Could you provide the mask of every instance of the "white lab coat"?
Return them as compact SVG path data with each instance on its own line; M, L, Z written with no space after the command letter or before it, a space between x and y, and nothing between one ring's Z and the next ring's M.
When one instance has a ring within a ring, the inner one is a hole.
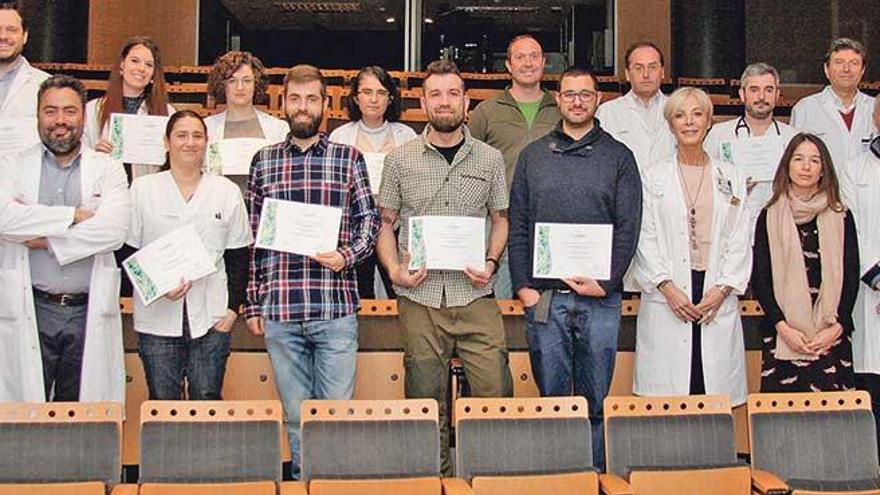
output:
M790 121L791 125L800 131L809 132L821 138L829 149L836 170L865 151L867 142L874 128L872 118L875 99L859 91L855 98L855 113L851 130L847 129L835 102L837 98L829 85L821 92L801 99L792 109Z
M691 293L691 265L685 200L675 161L668 160L654 164L646 176L642 224L640 238L632 272L642 291L641 302L637 320L636 358L634 376L634 393L647 396L670 395L689 395L692 324L680 321L668 307L665 298L656 286L664 280L671 280L690 297ZM702 327L702 356L706 390L707 394L726 394L734 404L744 403L747 394L745 355L742 326L736 295L744 292L749 280L751 264L751 252L747 227L747 218L742 205L745 189L734 170L719 162L711 161L714 190L712 239L703 293L716 285L730 285L734 290L722 304L714 320Z
M663 109L669 98L663 94L659 93L658 109L652 116L652 120L646 123L636 105L640 105L635 94L631 90L624 95L600 105L596 114L602 128L616 139L626 145L633 152L642 177L652 162L663 160L671 156L675 149L675 142L668 125L663 115Z
M290 130L288 123L269 114L255 109L259 123L264 135L264 138L274 144L285 140ZM224 139L224 132L226 120L226 111L209 116L205 120L207 128L209 142L219 141Z
M39 88L43 81L49 78L49 74L33 67L23 58L23 64L11 85L4 101L0 102L0 119L10 118L35 118L37 114L37 96Z
M704 141L704 149L713 159L720 160L720 147L721 143L742 139L752 138L744 117L738 117L714 125L709 131ZM746 208L748 212L750 221L749 226L750 237L753 241L756 223L761 211L772 197L772 182L759 182L753 188L746 201ZM790 141L798 131L788 124L774 120L774 124L769 127L764 136L754 138L761 139L766 137L779 138L781 148L780 156ZM774 164L775 169L779 164Z
M869 150L847 164L843 173L839 174L843 200L853 213L858 235L860 266L860 274L864 274L880 261L880 161ZM858 295L853 313L854 329L852 341L854 372L880 374L880 315L876 312L880 301L880 293L860 281Z
M116 267L113 251L119 248L126 237L130 220L130 202L122 165L105 156L83 146L81 163L82 207L94 210L96 215L87 221L57 233L57 219L48 216L45 223L49 243L58 262L63 265L93 256L94 260L90 282L80 401L125 401L125 376L121 319L119 301L120 270ZM0 235L0 342L0 401L45 401L41 353L34 306L28 248L19 242L32 236ZM29 204L38 203L43 145L37 145L0 161L0 168L12 178L17 190L16 197Z
M99 124L99 109L98 104L104 97L99 97L88 102L85 108L85 121L83 139L85 145L93 149L101 139L109 140L109 124L105 124L102 129ZM160 170L161 165L138 164L132 164L131 169L133 179L143 175L154 173ZM148 115L149 112L145 101L138 110L137 115ZM167 104L167 112L169 116L175 113L176 109L172 105Z

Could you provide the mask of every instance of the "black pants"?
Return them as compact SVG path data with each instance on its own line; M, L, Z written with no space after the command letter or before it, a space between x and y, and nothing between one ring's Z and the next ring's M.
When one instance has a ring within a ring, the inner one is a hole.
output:
M877 440L878 448L880 448L880 375L871 373L855 373L855 385L857 389L867 391L871 397L872 409L875 421L875 429L877 436Z
M701 343L701 325L695 322L692 325L691 373L690 374L690 395L701 395L705 394L705 387L702 358L701 352L702 348ZM692 286L692 302L696 305L702 300L705 277L705 271L697 271L695 270L691 272Z
M46 401L67 402L74 402L79 400L86 326L87 305L75 306L64 306L35 296L34 300L41 351Z
M381 279L389 299L396 299L396 295L388 273L382 265L378 261L378 256L374 253L369 257L359 264L355 265L358 285L358 294L361 299L375 299L376 296L374 288L375 272L378 265Z

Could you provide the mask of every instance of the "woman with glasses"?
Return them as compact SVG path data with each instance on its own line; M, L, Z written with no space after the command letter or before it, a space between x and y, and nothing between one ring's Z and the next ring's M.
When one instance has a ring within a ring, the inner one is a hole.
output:
M369 66L362 69L352 81L350 93L346 103L351 121L335 129L328 138L332 141L354 146L363 154L368 165L370 184L374 194L379 194L381 175L381 170L385 155L395 148L416 137L415 132L408 126L399 122L401 107L399 92L396 83L385 70L377 66ZM394 297L391 281L376 262L377 258L374 254L357 267L359 296L363 299ZM377 267L381 276L382 284L374 283Z

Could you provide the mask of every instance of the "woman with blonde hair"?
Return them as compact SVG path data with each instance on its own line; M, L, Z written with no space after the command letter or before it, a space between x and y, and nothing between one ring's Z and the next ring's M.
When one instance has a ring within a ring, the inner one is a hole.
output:
M712 121L713 107L707 93L695 88L685 87L675 91L665 105L664 114L676 142L676 153L652 164L644 173L644 202L642 228L632 274L643 292L637 320L636 358L633 391L639 395L725 394L737 405L746 399L746 375L743 333L736 295L744 292L749 278L751 256L748 217L743 208L746 188L734 170L722 163L714 161L703 151L703 142Z

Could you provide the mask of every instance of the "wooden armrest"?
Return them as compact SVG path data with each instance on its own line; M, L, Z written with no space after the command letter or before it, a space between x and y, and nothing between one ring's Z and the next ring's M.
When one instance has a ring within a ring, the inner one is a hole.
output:
M633 495L632 487L624 479L612 474L599 474L599 481L601 492L607 495Z
M138 495L139 487L137 484L118 484L111 490L111 495Z
M288 482L281 482L279 485L279 495L307 495L308 493L305 482L291 481Z
M442 478L441 481L444 495L474 495L472 489L466 481L460 478Z
M757 469L753 469L751 473L753 488L763 495L776 494L784 494L790 491L786 483L773 474L767 471Z

